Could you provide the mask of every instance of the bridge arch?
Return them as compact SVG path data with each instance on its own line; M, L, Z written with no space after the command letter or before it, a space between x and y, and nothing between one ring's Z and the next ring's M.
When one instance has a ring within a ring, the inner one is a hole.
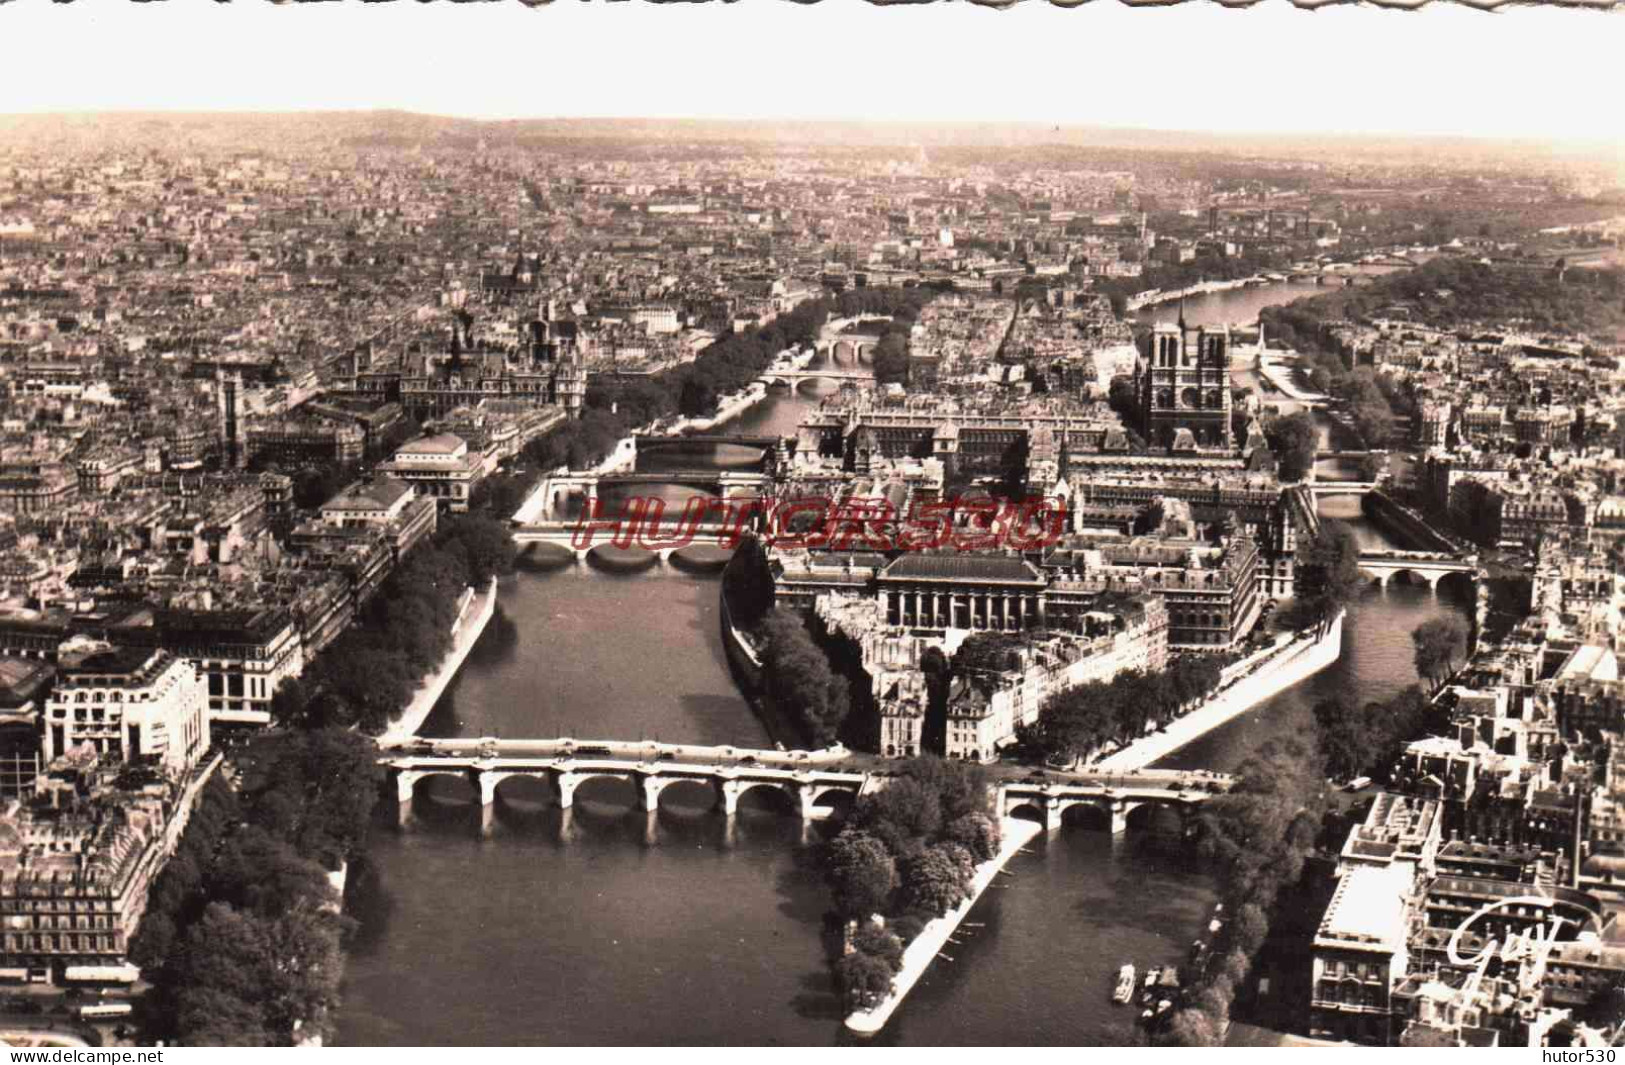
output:
M573 802L578 808L584 801L591 808L601 810L618 808L637 809L641 807L642 797L638 781L631 774L604 770L588 769L574 770L576 778L573 789Z
M661 781L657 804L660 811L689 816L709 813L717 804L717 790L712 781L683 777L678 777Z
M815 815L825 818L845 818L850 812L856 800L856 789L837 785L815 785L812 794L812 805Z
M1030 821L1047 826L1047 818L1045 800L1040 797L1028 796L1012 796L1007 800L1006 816L1014 819Z
M1476 573L1466 570L1452 570L1441 574L1437 581L1437 588L1442 592L1448 589L1454 589L1466 595L1471 595L1477 580Z
M1061 827L1070 827L1093 831L1112 832L1113 820L1110 807L1096 800L1085 799L1068 802L1062 808L1059 819Z
M763 812L785 812L799 814L799 794L793 785L769 780L744 780L739 782L739 810L750 809Z
M411 780L411 796L414 805L425 803L442 806L478 806L481 801L480 787L475 777L467 771L449 770L420 770L415 772Z
M556 789L548 775L544 773L517 772L502 774L489 774L495 778L492 793L497 803L504 808L522 813L535 813L558 805Z
M1128 831L1158 835L1183 835L1186 825L1187 806L1180 802L1151 800L1127 805L1125 824Z

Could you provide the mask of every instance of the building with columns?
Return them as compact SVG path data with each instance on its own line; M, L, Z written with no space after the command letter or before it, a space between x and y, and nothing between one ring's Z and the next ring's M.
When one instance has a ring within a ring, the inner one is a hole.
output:
M1021 631L1047 625L1046 578L1036 566L1018 557L956 553L935 555L915 553L902 555L881 569L876 578L877 594L885 605L887 622L913 629L949 629Z

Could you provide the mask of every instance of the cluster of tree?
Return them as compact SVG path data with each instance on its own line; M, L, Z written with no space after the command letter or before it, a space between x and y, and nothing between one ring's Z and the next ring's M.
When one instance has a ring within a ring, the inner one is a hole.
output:
M968 897L977 864L993 858L1001 844L998 823L991 813L987 771L977 764L922 757L899 763L898 771L882 788L860 799L842 831L827 845L822 861L838 915L858 926L847 951L836 963L836 976L850 1008L869 1008L889 994L905 945L930 920L947 913Z
M1452 613L1438 616L1421 623L1412 633L1416 669L1419 675L1435 687L1442 683L1464 664L1467 658L1469 634L1466 624L1458 615Z
M1018 727L1017 736L1023 751L1054 762L1071 762L1088 756L1110 742L1125 743L1144 734L1149 724L1165 725L1212 692L1219 683L1223 660L1213 655L1189 654L1176 656L1164 671L1156 673L1134 670L1119 674L1109 682L1089 682L1051 695L1042 705L1035 723Z
M1625 269L1573 269L1560 272L1556 258L1547 270L1503 269L1469 258L1438 258L1416 269L1380 277L1373 285L1341 289L1263 312L1271 336L1286 340L1280 328L1285 325L1301 336L1319 337L1321 323L1338 319L1362 320L1396 307L1405 308L1415 320L1443 327L1468 327L1520 320L1533 330L1572 333L1608 334L1625 324Z
M1288 416L1274 419L1265 427L1270 446L1277 458L1280 478L1287 482L1302 481L1313 469L1318 449L1319 435L1318 428L1311 415L1306 412L1299 412Z
M205 786L176 851L155 882L129 955L154 985L149 1038L206 1046L287 1046L318 1031L337 1003L342 969L342 940L352 923L338 913L339 901L326 873L361 852L380 781L375 749L367 738L343 729L268 734L254 741L238 764L242 779L237 791L219 774Z
M758 626L775 605L774 584L766 551L760 539L752 534L743 538L724 570L722 578L722 594L727 602L730 616L735 626L743 630L750 630Z
M1391 764L1400 747L1420 734L1430 717L1429 703L1418 687L1413 685L1386 702L1372 701L1360 707L1344 693L1322 700L1313 708L1319 746L1329 777L1346 781L1364 775L1387 776L1383 769Z
M1359 545L1352 531L1343 523L1329 520L1323 522L1316 536L1300 550L1297 567L1295 606L1291 623L1306 626L1325 626L1355 597L1362 583L1359 567Z
M829 658L816 642L802 618L794 611L775 607L763 616L755 631L768 694L778 711L796 722L814 746L825 746L835 740L850 708L849 681L832 669Z
M1368 447L1377 448L1386 446L1392 430L1394 410L1389 398L1390 392L1397 392L1397 386L1390 381L1386 388L1382 383L1386 375L1379 375L1371 367L1358 367L1348 373L1335 377L1330 383L1329 391L1343 400L1347 414L1356 432Z
M1269 932L1271 915L1280 892L1296 884L1319 835L1322 767L1313 739L1287 738L1269 740L1235 770L1239 781L1231 791L1202 805L1200 845L1219 873L1228 919L1208 963L1188 981L1189 996L1156 1038L1163 1044L1185 1046L1214 1046L1221 1041L1234 999Z
M439 664L450 647L458 600L466 587L482 587L491 577L511 572L516 551L504 523L486 514L467 514L450 519L431 541L412 549L363 608L355 622L311 663L300 677L285 680L273 697L272 712L278 723L308 727L357 726L369 733L380 732L404 709L422 678Z

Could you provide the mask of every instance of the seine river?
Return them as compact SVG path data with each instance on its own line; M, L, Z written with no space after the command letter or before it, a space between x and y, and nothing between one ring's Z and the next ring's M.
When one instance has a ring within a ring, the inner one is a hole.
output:
M350 956L337 1042L352 1045L589 1044L827 1044L843 1042L839 1005L823 957L824 890L807 862L797 822L757 792L746 796L731 839L718 816L682 804L701 798L676 792L652 821L634 809L630 787L600 780L583 787L567 821L539 789L504 785L493 839L478 840L471 790L430 782L415 804L415 825L400 833L384 810L370 850L380 885L357 909L364 928ZM425 729L436 735L575 735L761 744L767 737L730 678L720 641L715 571L567 564L531 555L501 590L499 614ZM1116 967L1182 959L1214 900L1211 879L1188 857L1164 842L1064 826L1017 856L951 945L880 1039L903 1044L1115 1044L1133 1039L1131 1014L1107 1002ZM1350 614L1340 663L1171 757L1170 764L1229 769L1268 735L1300 732L1313 701L1335 690L1379 698L1415 679L1408 632L1429 615L1465 609L1466 592L1447 581L1439 593L1397 584L1368 591ZM788 432L815 396L771 398L735 423L743 431ZM1263 289L1186 303L1191 320L1249 321ZM1363 541L1384 542L1349 498L1329 497L1322 514L1350 522ZM1311 286L1279 286L1277 300ZM710 461L743 461L726 452Z

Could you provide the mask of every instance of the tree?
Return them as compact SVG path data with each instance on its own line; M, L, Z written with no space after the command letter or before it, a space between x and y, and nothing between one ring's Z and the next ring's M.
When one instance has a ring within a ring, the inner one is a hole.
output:
M261 776L245 785L249 821L291 842L299 854L331 868L357 851L365 838L383 775L371 740L345 729L325 728L311 732L268 735L257 741L254 750L261 763Z
M973 812L962 815L948 824L944 832L945 838L965 847L977 861L987 861L997 854L1000 843L1000 833L992 819L983 813Z
M1263 944L1269 930L1269 922L1263 911L1257 904L1250 902L1240 907L1235 916L1232 931L1233 942L1242 950L1248 953L1256 952Z
M894 973L900 969L905 945L894 931L872 921L860 921L857 929L852 938L852 945L854 949L882 960Z
M1300 563L1297 590L1310 619L1319 626L1327 625L1354 597L1361 583L1359 564L1360 548L1351 530L1341 522L1326 521L1306 548Z
M1318 428L1309 413L1299 412L1274 420L1268 428L1272 448L1278 457L1280 478L1284 481L1299 481L1307 477L1313 469L1318 448L1319 434Z
M829 845L826 866L826 873L838 911L849 917L862 918L885 912L898 882L897 867L891 853L879 839L868 833L848 828L835 837Z
M1223 1021L1195 1008L1183 1008L1174 1013L1167 1026L1156 1041L1161 1045L1183 1047L1212 1047L1218 1045L1218 1035Z
M176 1027L188 1045L202 1047L266 1047L275 1045L271 1033L267 1030L263 1009L258 1004L206 986L188 988L177 1004L174 1020Z
M939 848L929 848L905 861L902 866L903 894L908 905L940 917L960 904L967 895L967 886L961 867L952 855Z
M774 605L774 584L766 552L757 536L750 535L743 538L724 571L724 590L734 624L742 629L751 629L758 625Z
M483 587L492 577L506 576L512 572L517 551L511 532L503 522L490 515L472 513L453 518L441 539L441 545L453 540L461 545L466 562L468 583Z
M769 694L780 709L798 719L814 743L824 745L834 741L849 710L849 685L846 679L833 671L825 654L813 640L801 618L789 610L775 608L764 618L759 631L763 644L762 653Z
M1023 645L1023 637L1017 634L992 631L979 631L966 638L955 653L952 660L954 675L959 676L978 676L991 673L1001 673L1011 667L1013 652Z
M895 971L881 958L859 951L843 955L836 963L837 981L845 997L849 1009L867 1009L876 1006L891 993Z
M1417 673L1429 682L1435 688L1452 674L1466 658L1468 631L1462 620L1454 614L1445 614L1422 622L1412 633Z
M891 854L902 860L923 848L925 840L935 835L942 822L941 799L936 791L911 777L892 778L885 787L861 798L854 808L852 820L855 825L871 833L883 843Z
M873 356L873 370L876 382L881 384L906 382L908 374L908 353L907 334L889 329L876 346Z
M1340 695L1320 700L1313 709L1321 755L1325 760L1328 774L1336 779L1345 780L1361 775L1376 753L1371 733L1367 725L1367 715L1351 705L1346 696Z
M223 847L211 870L209 880L211 897L235 907L269 917L285 912L308 900L327 900L333 890L320 866L302 857L288 844L255 825L249 825L234 834Z
M901 775L936 793L942 821L947 822L974 813L984 813L990 810L989 791L990 780L986 768L976 763L946 759L931 755L906 760L898 767Z

